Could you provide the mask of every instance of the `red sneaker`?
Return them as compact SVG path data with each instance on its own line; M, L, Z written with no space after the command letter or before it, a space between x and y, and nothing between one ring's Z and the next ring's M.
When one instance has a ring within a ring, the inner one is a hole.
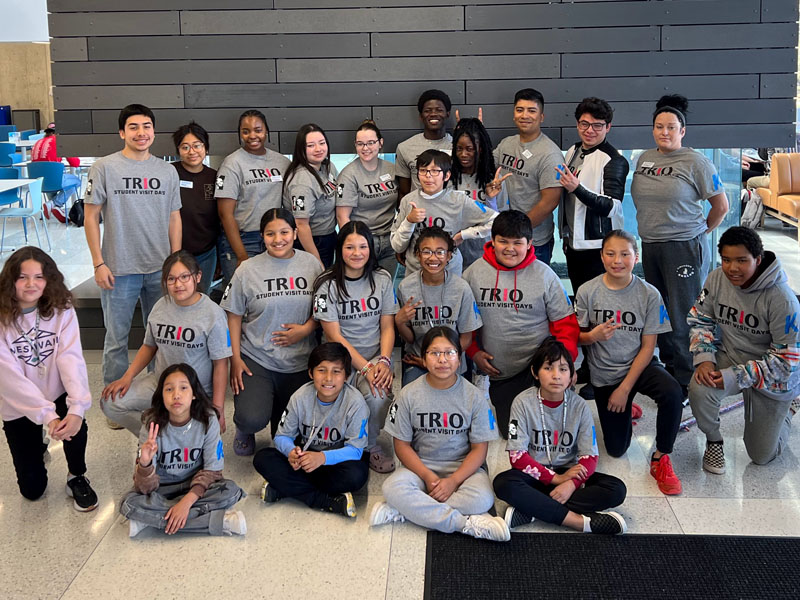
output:
M637 420L641 418L643 414L643 410L642 410L641 406L635 403L632 403L631 412L631 416L632 420Z
M659 490L666 495L676 495L682 493L682 483L674 472L671 461L668 455L664 454L657 460L651 460L650 474L656 479Z
M42 206L45 218L49 220L50 218L50 211L52 207L52 202L50 201L45 201Z
M51 208L52 216L56 219L61 223L66 223L66 216L64 212L64 207L54 206Z

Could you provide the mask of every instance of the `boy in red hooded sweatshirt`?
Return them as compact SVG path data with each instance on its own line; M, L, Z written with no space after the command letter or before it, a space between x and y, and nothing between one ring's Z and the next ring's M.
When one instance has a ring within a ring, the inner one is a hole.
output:
M492 226L492 240L485 245L483 258L469 267L463 276L472 289L484 323L466 352L479 369L490 376L489 392L503 437L508 438L508 423L511 404L518 394L533 385L532 374L527 367L533 353L546 338L552 335L566 346L574 360L577 355L577 343L580 331L573 307L558 277L547 265L536 260L532 244L532 226L526 214L516 210L499 213Z

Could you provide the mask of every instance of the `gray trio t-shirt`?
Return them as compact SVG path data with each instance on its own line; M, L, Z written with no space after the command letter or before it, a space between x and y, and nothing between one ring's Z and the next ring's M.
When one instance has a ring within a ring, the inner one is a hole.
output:
M467 283L459 276L448 274L444 284L437 286L430 286L422 283L422 272L418 271L414 275L407 277L399 284L397 292L399 308L412 298L414 303L422 300L423 304L415 308L415 313L409 324L414 334L414 343L406 345L406 351L421 357L421 341L425 334L435 326L448 326L460 334L477 330L483 325L472 291ZM466 370L465 358L462 354L460 373Z
M557 178L556 166L563 164L564 155L551 139L542 133L533 142L521 143L519 134L504 138L493 152L497 166L502 168L501 174L512 173L512 176L505 180L508 192L510 208L527 213L541 200L541 189L552 188L562 189ZM554 222L552 213L533 230L533 242L537 247L553 240Z
M415 242L425 227L439 226L452 236L471 227L489 225L499 213L479 202L472 200L465 192L457 191L448 186L437 196L431 199L427 198L418 190L410 192L401 201L398 213L392 226L391 243L396 252L405 252L406 264L406 276L420 269L419 262L414 252ZM414 224L409 223L406 218L412 209L412 202L419 208L425 209L426 216L424 221ZM448 266L448 271L461 275L461 253L456 249Z
M283 176L291 161L281 154L268 149L265 155L254 155L240 148L225 158L217 174L215 198L230 198L236 200L234 217L241 232L260 231L260 219L267 210L283 206L282 186Z
M347 445L358 448L367 448L367 425L369 417L369 410L363 397L359 391L346 382L340 395L333 403L325 404L319 401L313 382L308 382L299 388L291 397L288 405L281 418L277 431L276 436L286 436L293 440L299 439L302 448L315 430L316 432L308 449L312 451L325 451L338 449Z
M169 237L170 214L181 209L179 181L178 173L171 164L153 156L143 161L128 159L120 151L97 160L90 169L85 196L85 203L100 205L104 226L102 242L102 258L114 275L146 274L160 271L164 261L171 252Z
M296 249L294 256L287 259L277 259L265 252L247 260L237 268L223 297L221 305L226 311L243 316L240 351L267 369L284 373L295 373L306 369L308 356L317 343L314 334L290 346L276 346L271 342L272 332L282 330L281 324L303 324L311 317L313 282L324 268L313 255Z
M432 140L425 138L423 133L419 133L398 144L396 150L396 157L395 161L397 177L409 178L411 182L411 190L415 190L420 187L416 163L417 157L425 151L431 149L440 150L450 155L452 151L453 142L451 134L446 134L444 138L436 140Z
M489 197L486 193L485 189L480 186L477 181L477 177L474 173L470 175L462 174L460 182L457 185L451 177L451 183L454 189L466 192L472 201L478 201L490 208L497 211L501 211L508 210L508 192L506 188L506 180L501 185L501 191L494 197Z
M339 322L341 334L367 361L378 355L380 348L380 320L383 315L395 315L398 309L391 276L385 270L381 269L373 273L375 288L373 292L367 275L356 280L346 279L347 297L340 293L334 280L328 280L319 287L314 298L314 316L316 320L327 322Z
M195 304L188 306L180 306L167 297L163 297L156 302L148 317L144 340L144 344L158 349L155 358L155 373L159 376L168 366L178 363L187 363L194 369L203 388L210 394L212 393L213 360L223 359L232 356L226 313L205 294Z
M492 363L500 372L493 380L502 380L516 375L526 368L536 348L550 335L549 324L573 314L573 308L557 275L546 265L537 260L528 266L516 271L497 270L482 257L466 270L463 277L473 291L483 322L480 335L483 349L495 358Z
M653 286L634 275L629 285L620 290L613 290L607 287L603 281L604 275L599 275L578 288L575 304L579 325L583 328L593 328L611 318L615 325L619 325L611 339L590 344L588 356L592 385L600 387L617 384L626 376L634 359L642 347L642 335L658 334L673 331L660 292Z
M567 467L576 464L583 456L598 456L595 427L590 409L585 400L570 390L566 390L564 402L552 408L544 404L540 407L537 387L531 387L518 395L514 400L510 411L509 435L506 447L508 452L525 451L536 461L549 468ZM539 475L531 471L530 475L535 479L539 479ZM548 460L547 447L553 461Z
M443 390L433 388L427 382L427 376L423 376L402 388L388 412L384 428L388 434L402 441L409 442L424 464L438 473L455 471L470 451L470 444L492 441L498 437L495 417L484 394L462 377L457 377L454 385Z
M222 471L224 467L224 455L219 424L216 415L210 414L207 432L201 422L192 419L185 425L178 427L168 423L164 429L160 430L157 441L159 450L154 458L155 469L161 485L190 480L199 470ZM139 448L147 441L149 434L149 424L145 423L140 431L139 438Z
M714 166L708 158L691 148L685 147L666 154L654 149L648 150L640 155L632 178L631 193L637 212L638 230L643 242L689 241L707 230L702 201L723 192L722 183Z
M338 178L336 206L353 207L349 220L357 220L366 223L373 235L380 236L388 234L395 216L398 192L395 176L395 164L379 158L375 171L368 171L363 165L360 159L356 158L343 169Z
M335 209L335 198L337 190L336 178L338 173L335 166L331 162L329 171L323 167L319 174L324 184L322 188L314 175L305 168L301 167L296 170L286 184L286 200L291 203L291 208L295 218L308 219L312 235L318 236L330 234L335 231L336 226Z

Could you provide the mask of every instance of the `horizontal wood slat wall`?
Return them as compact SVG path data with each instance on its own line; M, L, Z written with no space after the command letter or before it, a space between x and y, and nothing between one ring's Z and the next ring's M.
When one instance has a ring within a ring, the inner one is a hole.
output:
M513 131L511 103L515 91L526 86L539 89L546 98L545 132L564 148L576 140L573 108L584 96L595 95L611 101L616 111L611 138L619 148L651 148L651 116L655 99L666 93L682 93L692 101L685 144L700 147L794 146L798 25L798 0L462 0L139 0L129 5L105 0L49 0L54 101L63 154L100 155L120 149L116 118L121 106L138 101L156 110L158 135L154 152L174 154L168 133L193 118L210 130L213 154L226 154L237 147L236 122L242 110L256 107L266 112L271 130L270 145L288 154L299 125L315 121L328 131L334 152L351 153L354 128L365 118L373 118L385 133L387 151L420 129L415 100L423 90L436 87L447 92L463 116L473 116L483 106L484 121L495 142Z

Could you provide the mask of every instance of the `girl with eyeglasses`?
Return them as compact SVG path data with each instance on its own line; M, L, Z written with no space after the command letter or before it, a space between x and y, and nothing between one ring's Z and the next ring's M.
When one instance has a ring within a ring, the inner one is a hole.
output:
M385 429L394 439L394 448L402 466L384 482L382 489L386 501L376 503L369 518L372 526L408 520L420 526L448 533L458 532L469 536L497 541L508 541L511 535L504 519L487 514L494 504L494 496L486 467L486 460L489 442L497 438L496 422L485 395L457 373L462 351L458 334L450 328L438 326L431 329L422 339L421 350L428 373L401 389L386 418Z
M383 145L383 137L377 125L372 120L365 120L356 131L355 147L358 157L347 165L339 175L337 182L336 217L340 228L352 219L364 222L372 232L375 245L376 257L380 265L392 274L395 272L397 261L389 240L392 223L395 217L398 195L397 184L395 180L395 164L379 158Z
M148 317L143 344L123 376L105 387L101 397L101 408L107 417L139 437L142 426L142 413L149 408L160 375L170 364L186 363L194 369L204 390L212 399L213 405L220 415L220 428L225 431L224 400L228 378L228 359L231 355L226 313L199 289L202 273L195 257L183 249L170 255L163 264L161 284L164 296L156 302ZM137 377L151 362L155 357L155 370Z
M452 257L454 244L450 235L437 226L424 229L415 244L415 252L422 269L401 282L397 291L398 303L401 307L395 317L395 324L400 335L407 344L403 360L402 386L408 384L426 373L425 361L420 349L421 341L429 330L437 326L451 327L458 332L461 345L465 347L471 343L473 331L477 331L483 324L471 288L461 277L447 273L446 266ZM466 371L466 363L463 357L457 373L461 374Z

